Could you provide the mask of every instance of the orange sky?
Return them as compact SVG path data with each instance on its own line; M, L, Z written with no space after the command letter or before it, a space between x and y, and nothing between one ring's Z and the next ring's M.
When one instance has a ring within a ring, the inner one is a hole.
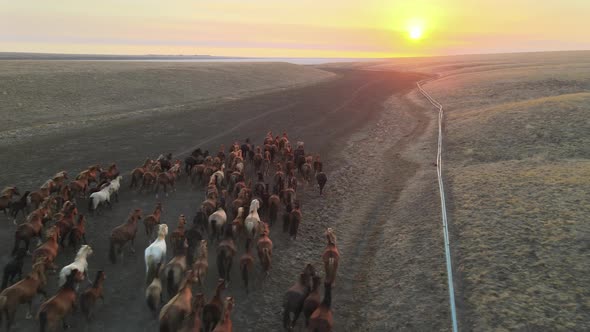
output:
M16 1L3 1L0 17L0 51L9 52L89 53L112 54L201 54L237 56L284 57L384 57L557 50L590 49L590 39L587 34L590 29L590 0L499 0L491 1L461 0L434 1L348 0L166 0L104 0L98 1L62 0L56 1L20 0ZM418 24L423 31L423 37L412 41L408 36L410 27Z

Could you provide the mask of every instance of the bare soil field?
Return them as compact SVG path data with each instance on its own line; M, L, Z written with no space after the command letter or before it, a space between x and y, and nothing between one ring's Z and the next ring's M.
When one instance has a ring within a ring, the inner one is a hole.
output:
M445 107L445 146L444 155L449 201L451 232L461 324L463 330L581 331L590 329L590 225L587 221L590 166L590 123L587 118L590 105L590 52L554 52L550 53L453 57L401 61L378 65L372 69L393 68L440 74L439 79L425 85L425 89Z
M288 131L292 141L304 140L307 152L321 152L328 177L327 194L321 198L315 185L300 185L299 197L302 201L303 221L296 241L290 241L276 225L270 232L274 243L273 267L269 278L262 282L260 272L256 272L254 290L247 296L235 268L232 274L232 282L225 294L237 298L233 318L235 331L281 331L281 307L284 292L295 282L298 273L310 261L321 271L320 256L325 244L322 234L327 226L335 228L342 257L334 291L333 306L337 331L447 330L450 326L436 183L436 170L432 165L435 153L435 115L413 90L417 80L423 79L425 74L334 69L326 72L310 68L324 81L310 85L230 100L223 95L211 102L190 106L181 98L168 101L163 112L147 112L108 120L62 127L57 131L3 143L0 155L3 161L0 177L1 185L17 184L22 191L36 188L57 171L64 169L74 174L92 164L116 162L120 169L128 171L137 166L146 158L167 152L180 156L199 146L215 152L220 145L249 137L258 145L268 129L277 132ZM112 228L122 223L132 208L139 207L146 213L151 212L157 200L153 193L141 194L128 190L125 181L120 202L104 215L89 218L88 239L95 252L89 263L91 276L100 268L107 273L105 305L99 305L95 321L86 324L78 313L71 321L75 331L156 331L157 326L144 301L144 273L143 250L148 244L141 225L135 246L137 254L125 253L124 262L113 265L107 261L108 237ZM191 190L183 177L174 193L160 198L164 207L162 221L175 228L178 215L182 213L192 218L204 196L204 192ZM1 263L6 263L13 240L14 226L6 219L6 226L0 233ZM205 293L210 298L217 276L214 261L215 249L210 249L210 267ZM35 330L38 322L24 320L25 309L20 308L14 331ZM73 261L74 253L70 250L59 255L57 262L61 267ZM52 295L56 290L56 276L51 274L47 291ZM109 98L104 95L96 104L101 105ZM159 83L172 88L174 83Z

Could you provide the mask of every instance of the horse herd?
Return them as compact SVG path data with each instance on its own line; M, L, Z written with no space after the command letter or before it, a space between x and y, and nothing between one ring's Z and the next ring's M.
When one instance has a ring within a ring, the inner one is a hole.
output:
M231 313L235 305L234 297L223 297L222 293L230 285L232 267L236 263L246 293L251 289L250 282L258 264L262 281L270 274L273 254L272 228L277 221L282 221L281 230L295 241L302 218L301 202L297 197L298 185L308 186L314 174L322 196L327 179L319 155L306 155L302 141L293 149L286 134L274 137L269 131L261 146L253 146L247 138L242 144L234 142L227 153L223 144L215 156L196 148L183 162L173 159L171 154L161 155L155 160L147 159L142 166L131 171L129 188L141 192L154 192L157 198L161 187L166 195L173 190L183 175L194 189L204 188L206 195L190 225L184 215L180 214L175 229L169 233L168 225L160 222L164 204L157 202L152 213L144 216L142 209L132 208L126 221L110 232L108 258L114 265L123 259L125 250L135 252L135 239L141 219L149 244L144 252L145 266L145 299L148 308L159 321L160 331L232 331ZM27 318L32 318L32 302L36 294L42 294L46 300L36 313L41 331L54 330L60 325L67 329L66 319L78 306L90 322L99 299L103 299L103 286L107 274L99 270L89 288L79 291L80 281L88 280L88 257L94 253L86 241L85 216L78 213L78 201L86 200L89 214L102 214L117 201L123 178L114 163L105 170L98 165L90 166L68 182L67 171L58 172L35 192L26 191L21 195L16 187L7 187L0 195L0 209L17 224L17 215L22 212L24 222L16 226L12 260L5 266L0 301L0 322L5 319L7 330L12 326L19 305L28 304ZM294 329L299 316L303 313L307 331L331 331L333 327L331 299L340 257L333 228L325 231L326 247L321 256L324 267L324 296L320 295L321 275L311 263L305 266L283 298L283 327L289 331ZM47 283L46 271L57 271L58 266L54 263L60 249L71 247L77 250L75 261L59 270L59 291L49 299L44 289ZM210 273L209 265L214 263L217 268L218 281L212 299L206 300L204 282ZM32 270L26 277L22 278L24 259L32 255ZM216 251L216 262L209 262L208 250L213 245ZM30 241L37 239L37 247L30 253Z

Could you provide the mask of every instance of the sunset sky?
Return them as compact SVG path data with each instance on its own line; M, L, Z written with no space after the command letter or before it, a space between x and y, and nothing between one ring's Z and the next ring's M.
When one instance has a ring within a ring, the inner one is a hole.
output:
M233 56L284 57L385 57L533 51L590 49L590 0L413 0L409 1L373 0L154 0L62 0L56 1L34 0L0 0L0 52L89 53L100 54L201 54Z

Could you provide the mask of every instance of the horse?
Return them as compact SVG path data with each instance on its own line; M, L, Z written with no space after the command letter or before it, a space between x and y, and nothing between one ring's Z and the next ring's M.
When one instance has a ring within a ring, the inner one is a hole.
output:
M42 202L50 195L50 190L47 186L46 188L42 188L37 191L31 192L28 197L27 199L27 203L35 208L35 209L39 207Z
M309 322L308 331L315 332L332 332L334 324L333 321L333 314L331 308L331 291L332 285L329 283L324 283L324 297L320 305L312 314Z
M235 255L237 250L236 250L235 246L231 232L231 228L227 229L227 227L223 240L219 244L217 251L217 265L218 271L220 278L224 279L229 285L231 272L234 254Z
M327 244L325 249L322 255L322 260L324 264L325 274L325 283L328 283L334 287L336 274L338 268L338 264L340 256L339 252L336 246L336 238L334 234L332 228L328 228L325 234L327 240Z
M77 177L74 179L78 180L86 178L88 180L88 184L92 183L96 183L97 181L98 176L102 170L100 166L98 165L92 165L94 166L90 166L85 170L79 173Z
M30 193L30 191L25 191L23 195L19 198L19 200L14 202L10 202L9 206L10 214L13 218L13 224L16 225L17 216L19 212L22 212L24 218L25 216L25 210L27 210L28 202L28 197Z
M69 185L68 185L72 194L72 197L76 197L81 195L83 197L85 196L88 189L89 182L88 178L82 178L70 182Z
M310 279L316 274L315 269L311 264L307 264L303 272L299 276L298 280L293 286L289 288L284 297L283 306L283 327L289 331L293 330L296 322L303 308L303 304L310 291Z
M197 220L193 218L193 224L185 233L185 238L188 244L187 255L187 264L192 266L195 251L203 239L202 231L203 227L195 221Z
M106 171L104 171L100 172L99 179L100 180L112 180L116 178L120 173L115 163L114 163L110 165Z
M202 322L202 315L203 309L205 305L206 299L204 293L197 293L193 298L192 311L188 319L185 323L183 327L180 331L183 332L195 332L193 331L201 332Z
M226 300L224 304L224 311L223 318L217 325L213 331L214 332L232 332L232 322L230 316L234 306L234 301L233 297L226 297Z
M184 250L176 249L175 255L165 267L163 273L166 278L166 284L169 297L172 297L178 292L180 283L182 281L182 277L187 268L186 257L186 246L182 245ZM194 277L194 270L193 275Z
M258 235L260 230L259 230L261 222L258 213L258 209L260 205L259 201L257 199L253 199L250 205L248 217L245 218L244 223L245 231L246 229L247 238L256 239Z
M162 263L158 263L155 271L153 279L149 285L146 289L145 294L147 306L151 310L155 317L157 317L158 310L162 301L162 284L159 276L162 268Z
M168 192L167 191L169 185L175 192L174 186L176 177L176 172L171 169L167 171L159 174L158 175L156 181L155 194L156 192L156 198L158 198L158 191L160 186L162 186L166 196L168 196Z
M207 240L201 240L200 243L199 255L195 263L191 266L195 274L195 282L201 287L203 287L205 283L208 267L208 259Z
M60 235L60 231L56 226L52 226L52 228L47 231L46 241L39 247L33 252L33 262L42 257L45 258L45 262L46 266L52 269L57 268L53 262L58 252L59 248L58 239Z
M307 328L309 324L309 320L314 311L319 307L321 301L320 290L321 277L316 275L312 277L312 283L313 285L311 291L305 300L303 304L303 312L305 320L305 327Z
M101 299L104 305L104 295L103 286L106 275L103 270L99 270L96 275L95 280L90 288L86 289L80 296L79 300L82 313L85 315L87 321L91 320L93 316L93 307L95 306L98 299Z
M61 216L55 224L59 231L61 238L60 244L63 248L65 239L69 237L69 234L75 225L75 216L79 214L75 204L67 201L62 209Z
M160 332L169 331L178 331L181 327L185 319L192 311L192 285L194 278L193 271L189 270L186 274L178 293L161 309L159 317L160 327Z
M7 214L7 210L12 202L13 195L14 196L18 196L20 195L17 188L15 187L5 187L0 194L0 210L4 211L5 216L9 214Z
M132 188L136 188L139 184L143 177L145 172L148 170L152 163L151 159L147 158L143 165L143 166L134 169L131 173L131 180L129 188L132 189Z
M209 233L212 239L219 240L220 234L221 236L221 231L227 220L227 214L220 205L217 210L209 216L208 221L209 228Z
M290 215L289 228L289 232L290 238L295 241L297 236L299 225L301 222L302 216L299 204L299 202L295 202L294 208L291 212Z
M76 224L72 229L69 234L69 241L68 245L73 248L76 249L82 240L84 241L84 244L87 244L87 241L85 237L85 218L83 215L79 215L78 220Z
M91 247L87 245L83 245L79 250L75 258L74 262L62 268L59 274L58 287L64 286L67 277L73 270L77 270L81 274L83 278L88 280L88 264L87 260L90 255L92 255L93 251Z
M160 171L153 170L155 171L148 170L143 174L141 187L139 188L139 192L142 192L145 188L145 190L149 190L154 187L155 182L156 183L159 172ZM158 169L159 167L155 168Z
M4 316L5 317L7 330L9 330L14 321L15 315L19 305L25 303L29 304L26 316L27 319L32 318L31 312L33 299L36 294L42 294L46 299L47 295L44 289L46 284L45 267L45 259L41 259L33 264L31 273L25 278L5 289L0 294L0 322Z
M154 269L157 264L162 264L165 262L166 258L167 247L166 243L165 238L168 232L168 226L165 224L160 224L159 226L157 239L146 248L144 252L144 256L146 267L146 285L150 284L154 275L157 275L159 269Z
M76 296L76 292L75 288L76 280L79 276L79 270L73 269L67 277L65 284L58 290L57 294L42 304L41 305L37 317L40 323L40 331L42 332L46 331L48 327L54 331L57 326L57 324L60 320L64 329L70 328L66 321L65 317L75 309Z
M122 176L118 175L113 179L111 180L109 185L108 187L109 191L109 195L114 198L115 202L119 202L119 191L121 186L121 182L123 178Z
M137 231L137 223L139 219L141 219L141 209L134 209L126 222L114 228L112 232L110 237L109 256L111 263L115 264L117 260L117 255L122 253L122 248L126 243L130 241L131 245L130 249L133 254L135 252L134 245L134 241Z
M153 214L146 216L143 221L145 228L146 236L147 234L148 241L151 241L155 226L160 224L160 219L162 211L163 211L161 202L158 202L154 210Z
M269 237L268 225L264 224L264 230L261 235L257 242L257 251L259 259L261 263L262 269L266 276L268 276L270 268L271 268L273 243Z
M173 254L175 255L177 254L176 250L179 249L183 252L185 251L184 245L185 241L185 231L186 219L185 217L182 213L179 217L179 219L177 227L172 233L170 237L171 245L172 243Z
M248 283L249 285L249 275L253 269L254 263L254 258L251 252L251 240L247 238L245 248L245 252L240 258L239 263L241 275L246 290L247 295L249 292Z
M237 211L237 214L235 218L232 223L232 233L236 235L238 241L240 239L241 235L245 232L244 223L245 216L244 215L244 211L245 211L244 207L240 206Z
M282 200L285 205L292 204L295 202L296 194L295 190L291 187L286 188L281 191Z
M274 194L270 196L268 200L269 204L269 216L270 226L273 226L276 221L277 221L278 213L280 205L280 198L278 195Z
M316 180L318 184L320 192L320 197L323 193L323 189L327 181L327 177L325 173L322 170L322 165L321 162L318 166L318 167L316 175Z
M16 253L19 247L21 240L25 242L26 249L27 253L29 249L30 241L33 237L37 237L40 243L43 227L46 222L47 222L49 214L49 208L46 206L42 206L33 212L29 216L29 221L26 222L17 226L15 233L15 241L13 249L12 254Z
M22 279L22 270L24 263L24 259L27 255L27 251L21 247L17 251L9 262L5 266L3 270L2 286L1 287L2 290L7 287L9 282L14 284L15 278L19 275L17 281Z
M98 214L98 208L107 205L112 208L110 200L110 188L109 190L110 185L107 185L99 191L91 194L90 193L88 205L88 210L92 215L95 210Z
M218 323L221 318L222 313L222 309L221 292L226 289L225 280L219 278L216 289L214 297L204 306L202 315L203 329L206 332L211 332Z

